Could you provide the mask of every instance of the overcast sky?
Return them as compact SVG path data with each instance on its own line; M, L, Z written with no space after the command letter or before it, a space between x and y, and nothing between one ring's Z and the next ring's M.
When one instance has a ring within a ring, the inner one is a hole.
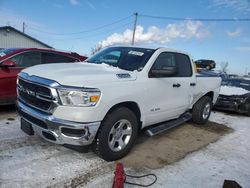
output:
M58 49L75 51L82 54L90 54L91 49L97 45L106 46L117 44L123 44L130 45L131 43L133 24L134 19L133 15L134 11L139 13L138 22L135 39L136 45L145 46L157 47L161 46L186 51L192 55L194 59L214 59L217 63L217 67L220 68L220 62L229 62L229 72L241 73L250 72L250 22L229 22L181 21L143 17L142 15L165 17L190 18L250 18L250 0L198 0L194 1L178 0L175 1L161 0L148 1L144 0L128 0L124 1L112 0L27 0L0 0L0 25L10 25L18 29L22 30L22 22L26 23L25 32L28 34Z

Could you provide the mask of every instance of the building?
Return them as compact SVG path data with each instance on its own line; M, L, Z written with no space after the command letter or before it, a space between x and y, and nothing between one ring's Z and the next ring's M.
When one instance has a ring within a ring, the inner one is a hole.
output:
M5 27L0 27L0 49L5 48L44 48L51 49L52 47L30 36L10 26L3 26Z

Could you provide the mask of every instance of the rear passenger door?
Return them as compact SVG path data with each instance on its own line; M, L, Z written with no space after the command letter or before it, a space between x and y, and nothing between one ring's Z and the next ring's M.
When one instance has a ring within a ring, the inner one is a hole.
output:
M57 63L73 62L79 61L77 59L63 55L54 53L44 52L42 54L42 64Z
M189 105L192 100L192 95L190 87L190 83L192 82L193 78L191 63L188 55L172 52L162 52L156 59L151 69L155 69L159 70L163 67L170 67L168 66L176 67L177 73L170 77L149 77L148 82L150 85L149 89L147 92L147 103L148 107L147 122L148 124L152 124L157 123L171 119L176 118L186 111Z
M178 83L180 83L180 87L181 92L185 93L183 100L185 105L183 107L185 112L185 110L189 107L193 100L194 92L196 85L196 80L195 76L193 72L192 66L192 62L189 57L188 55L183 54L179 53L175 53L175 56L177 64L177 72L178 70L176 77L175 77Z

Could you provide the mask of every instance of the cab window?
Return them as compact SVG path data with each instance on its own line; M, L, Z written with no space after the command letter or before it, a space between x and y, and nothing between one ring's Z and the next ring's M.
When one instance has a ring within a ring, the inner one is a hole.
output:
M177 64L177 72L178 70L176 77L191 77L192 75L192 69L191 62L189 56L188 56L184 54L179 53L175 53L175 56Z
M160 54L156 60L152 68L152 69L159 70L164 69L164 67L174 67L176 66L176 62L175 57L173 53L165 52L164 52Z
M155 61L151 69L157 70L161 70L165 68L163 67L176 67L177 72L175 76L174 74L175 77L191 77L192 75L192 68L190 60L188 56L184 54L172 52L164 52L160 54Z

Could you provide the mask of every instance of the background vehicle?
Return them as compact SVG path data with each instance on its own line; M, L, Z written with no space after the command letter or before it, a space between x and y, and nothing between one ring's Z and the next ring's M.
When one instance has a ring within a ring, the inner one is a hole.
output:
M21 117L21 129L29 135L36 133L45 139L54 143L78 146L88 146L92 144L94 151L101 157L108 161L120 159L128 153L132 147L140 130L145 129L148 135L153 136L188 120L192 118L194 122L201 124L206 123L210 115L211 109L218 96L222 78L196 75L190 56L182 52L161 48L154 49L130 47L110 47L85 60L89 63L65 64L39 65L23 70L18 76L18 99L17 103L18 111Z
M229 78L227 74L222 72L220 72L213 70L201 69L197 69L197 73L202 76L218 77L220 77L222 78L222 80L227 79Z
M30 48L21 49L13 48L4 49L0 50L0 105L11 104L15 103L16 97L16 82L17 74L24 68L40 64L52 63L67 62L76 62L83 61L87 58L76 53L70 53L53 50L44 49Z
M195 63L198 69L199 68L205 68L209 70L213 69L217 66L216 65L215 61L211 60L206 60L203 59L195 61Z
M230 111L234 111L239 113L243 113L249 116L250 116L250 80L242 79L235 79L231 78L233 79L227 79L223 80L219 97L214 107L216 109L218 109Z

